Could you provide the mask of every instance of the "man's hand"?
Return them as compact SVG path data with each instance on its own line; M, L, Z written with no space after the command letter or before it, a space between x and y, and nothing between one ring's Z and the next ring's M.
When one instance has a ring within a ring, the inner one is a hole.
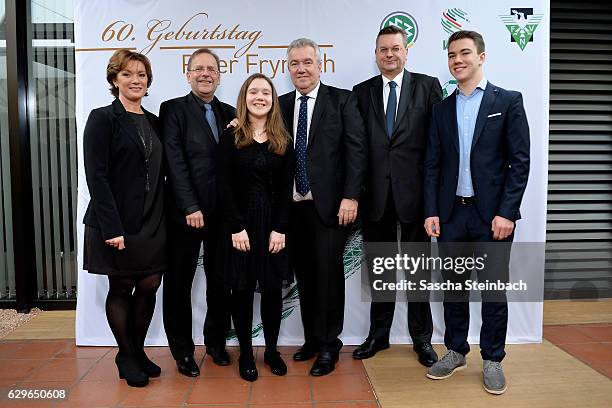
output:
M188 226L195 228L203 228L204 226L204 220L202 212L198 210L186 216L186 222Z
M231 234L233 247L237 249L238 250L245 252L250 250L250 246L249 239L246 229L245 231L244 229L238 233L234 234Z
M119 236L106 240L105 243L120 250L121 250L125 249L124 238L123 236Z
M271 231L269 238L269 252L273 254L275 254L279 252L283 249L285 248L285 234L282 234L275 231Z
M339 219L339 225L345 226L349 224L354 222L357 216L357 212L358 204L357 200L345 198L341 200L339 211L337 215Z
M501 240L505 239L513 232L514 226L514 222L500 216L495 216L493 220L491 229L493 232L493 239L497 240Z
M436 238L440 236L440 226L439 217L437 216L432 216L434 217L429 217L425 219L424 227L428 235L428 236L433 237L437 237Z
M238 126L238 120L237 118L233 118L228 124L225 129L234 128Z

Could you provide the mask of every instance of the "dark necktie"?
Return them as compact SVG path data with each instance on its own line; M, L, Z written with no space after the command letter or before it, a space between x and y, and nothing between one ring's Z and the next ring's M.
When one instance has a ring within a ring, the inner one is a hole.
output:
M296 187L296 191L304 197L310 190L309 182L307 174L306 165L307 135L307 102L309 98L308 96L300 96L300 105L298 117L298 122L296 134L295 152L296 156L296 173L295 177Z
M216 122L216 120L211 104L207 103L204 104L205 112L205 118L211 129L215 140L217 143L219 140L219 131Z
M397 101L397 97L395 89L396 89L397 85L394 81L390 81L389 86L390 88L388 97L386 113L386 122L388 139L391 139L393 131L395 120Z

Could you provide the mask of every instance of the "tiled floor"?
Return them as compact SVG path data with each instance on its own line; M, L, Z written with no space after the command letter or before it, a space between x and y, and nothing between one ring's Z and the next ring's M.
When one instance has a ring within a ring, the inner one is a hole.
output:
M173 358L166 347L147 348L147 355L163 368L161 377L152 379L149 385L143 388L130 388L123 380L119 380L114 360L116 349L107 347L76 347L73 340L25 340L0 342L0 407L165 407L202 406L211 407L234 406L291 408L295 407L360 408L375 408L379 406L362 363L352 359L349 348L344 348L335 371L328 376L317 378L307 375L312 362L297 363L290 359L295 347L280 348L288 367L288 374L284 377L275 377L263 363L263 351L258 350L257 361L260 378L253 383L248 383L239 377L236 363L226 367L216 366L200 346L196 348L196 360L201 363L202 375L194 380L178 374ZM58 402L25 400L20 402L7 399L9 389L68 389L68 399ZM238 354L237 348L229 348L230 354L235 362Z
M581 361L603 374L612 380L612 324L585 324L583 325L550 325L544 326L543 332L546 339Z

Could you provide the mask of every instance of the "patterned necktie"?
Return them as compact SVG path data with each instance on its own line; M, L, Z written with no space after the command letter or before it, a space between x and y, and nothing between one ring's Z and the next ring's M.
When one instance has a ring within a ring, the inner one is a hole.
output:
M388 139L391 139L393 131L395 120L397 101L397 97L395 89L396 89L397 85L394 81L390 81L389 84L390 89L389 92L387 105L386 116L386 122Z
M306 168L307 133L307 102L309 98L308 96L300 96L300 105L298 117L298 123L297 127L295 148L296 162L296 173L295 177L296 187L296 191L304 197L310 189Z
M219 140L219 131L216 122L216 120L211 104L207 103L204 104L205 112L205 118L211 129L215 140L217 143Z

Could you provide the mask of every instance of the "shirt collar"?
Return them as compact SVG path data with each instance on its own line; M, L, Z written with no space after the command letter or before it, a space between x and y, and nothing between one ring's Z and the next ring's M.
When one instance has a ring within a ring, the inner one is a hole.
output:
M483 77L476 87L475 90L478 89L482 90L484 92L486 88L488 82L486 78L484 77ZM468 96L464 94L458 86L457 88L457 95ZM474 93L473 91L472 96Z
M397 88L401 89L403 79L404 71L403 69L393 80L397 85ZM384 76L384 75L380 75L382 76L383 84L383 88L388 85L388 84L391 80Z
M191 94L193 95L194 99L198 104L200 107L204 109L204 105L207 104L214 105L214 100L215 100L214 96L213 99L209 102L204 101L203 99L198 96L192 91Z
M313 99L316 100L320 86L321 82L319 81L316 87L311 91L307 94L304 96L308 96L308 97ZM295 92L296 98L296 102L298 102L300 97L303 95L296 89Z

